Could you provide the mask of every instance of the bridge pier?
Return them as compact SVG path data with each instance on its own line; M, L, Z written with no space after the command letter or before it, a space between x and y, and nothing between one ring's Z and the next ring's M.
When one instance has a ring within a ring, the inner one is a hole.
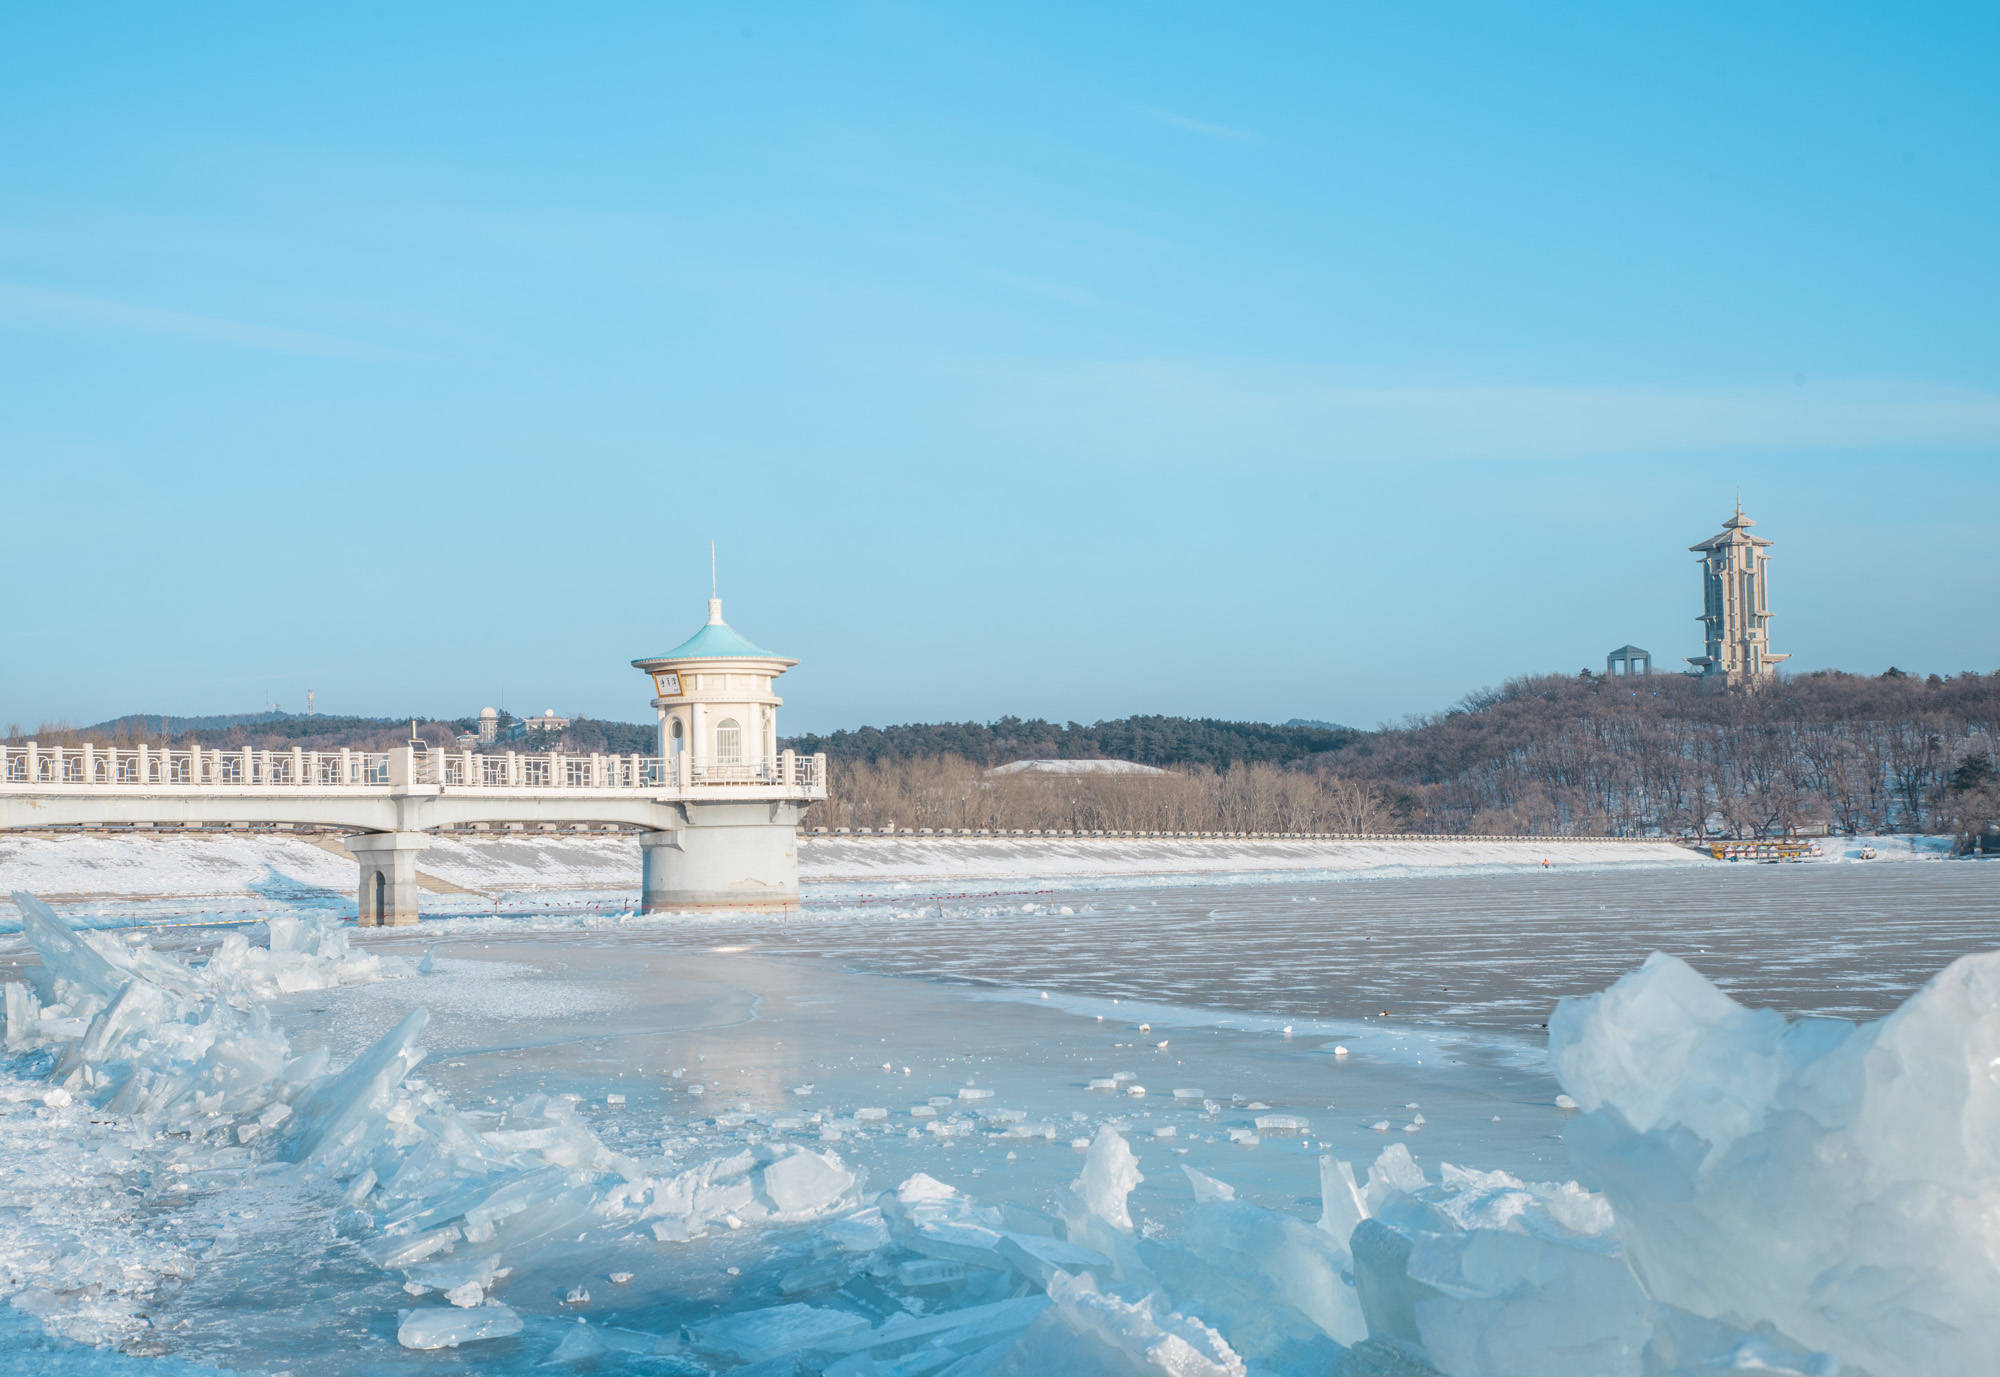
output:
M356 835L345 838L345 845L360 863L358 898L358 924L363 927L413 925L418 921L416 867L416 855L428 846L429 836L419 832L388 832Z
M679 804L680 826L644 833L639 837L642 854L642 912L650 913L702 909L796 910L799 905L795 827L806 802L783 800L764 802Z

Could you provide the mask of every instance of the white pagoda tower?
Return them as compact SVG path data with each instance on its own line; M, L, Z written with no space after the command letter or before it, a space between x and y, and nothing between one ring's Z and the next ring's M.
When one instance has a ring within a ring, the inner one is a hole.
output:
M812 801L826 797L826 757L802 757L778 747L776 678L798 662L756 647L723 620L721 599L711 596L706 624L670 651L631 662L648 676L659 725L658 798L673 805L675 826L642 835L643 907L648 912L712 908L793 909L799 906L795 830L800 815Z

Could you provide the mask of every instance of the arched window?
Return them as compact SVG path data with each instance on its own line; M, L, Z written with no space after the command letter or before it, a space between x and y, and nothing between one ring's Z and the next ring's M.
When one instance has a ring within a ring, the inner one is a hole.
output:
M678 756L684 751L684 736L682 724L678 717L671 720L669 734L669 749L671 755Z
M715 730L715 742L717 763L721 765L740 765L742 761L742 733L739 724L733 719L726 718L717 723Z

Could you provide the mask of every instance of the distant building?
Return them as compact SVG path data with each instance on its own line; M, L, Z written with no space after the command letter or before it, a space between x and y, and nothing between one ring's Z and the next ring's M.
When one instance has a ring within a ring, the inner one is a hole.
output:
M481 709L478 715L477 738L480 742L491 743L498 739L499 723L499 714L495 708L488 706Z
M1649 651L1627 644L1609 653L1606 660L1606 677L1611 678L1651 676L1652 671L1652 658Z
M542 716L530 716L519 724L521 734L526 735L560 733L569 727L571 719L556 715L551 707Z
M1699 619L1704 625L1705 654L1687 659L1708 681L1731 685L1760 682L1771 677L1777 664L1791 657L1770 652L1768 631L1769 611L1766 564L1771 540L1749 534L1754 522L1744 515L1739 500L1735 513L1719 534L1689 548L1703 557L1704 612Z

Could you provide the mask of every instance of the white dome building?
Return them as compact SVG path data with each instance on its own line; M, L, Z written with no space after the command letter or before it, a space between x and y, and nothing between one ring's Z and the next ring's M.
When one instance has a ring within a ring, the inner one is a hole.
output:
M758 648L725 623L720 598L710 598L708 622L684 642L662 655L634 660L632 665L650 674L659 726L659 751L676 782L685 784L774 782L780 779L776 712L783 700L773 691L777 677L799 662Z

